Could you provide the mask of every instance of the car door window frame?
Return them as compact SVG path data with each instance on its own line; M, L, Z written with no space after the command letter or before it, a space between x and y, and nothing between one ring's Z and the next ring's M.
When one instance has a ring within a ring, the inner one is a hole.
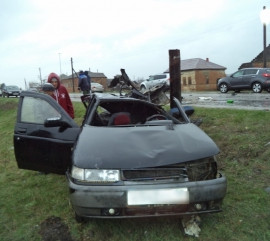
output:
M75 142L80 132L80 128L72 118L66 112L51 96L40 93L28 91L25 91L21 93L20 101L18 107L17 119L14 131L14 149L17 163L19 168L39 171L49 173L64 174L71 165L72 150ZM60 113L60 117L55 116L48 119L60 119L59 125L45 126L45 120L42 124L42 119L34 122L35 118L28 120L21 119L23 103L27 98L32 98L44 100L55 109L55 113Z
M258 69L247 69L244 71L244 75L256 75L258 71Z
M236 72L232 75L232 77L237 78L238 77L242 77L244 74L244 70L240 70Z

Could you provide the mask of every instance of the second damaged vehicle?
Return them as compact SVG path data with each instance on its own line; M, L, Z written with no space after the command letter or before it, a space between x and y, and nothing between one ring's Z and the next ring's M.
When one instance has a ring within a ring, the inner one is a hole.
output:
M205 134L199 127L191 123L180 102L175 98L175 106L178 110L178 119L171 115L161 107L149 101L127 96L116 96L108 94L93 94L87 101L85 117L80 128L69 116L50 96L41 93L31 92L22 92L18 108L18 114L14 134L14 147L18 167L48 173L66 174L70 193L70 199L77 220L81 221L87 218L126 218L160 216L177 216L219 212L226 193L226 178L218 170L215 156L219 153L219 149L210 137Z

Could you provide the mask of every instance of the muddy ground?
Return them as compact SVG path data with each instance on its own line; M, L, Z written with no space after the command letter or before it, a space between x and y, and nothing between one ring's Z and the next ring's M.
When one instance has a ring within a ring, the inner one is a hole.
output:
M39 234L41 235L42 241L76 241L72 239L68 226L58 217L52 216L48 218L41 223L40 228Z

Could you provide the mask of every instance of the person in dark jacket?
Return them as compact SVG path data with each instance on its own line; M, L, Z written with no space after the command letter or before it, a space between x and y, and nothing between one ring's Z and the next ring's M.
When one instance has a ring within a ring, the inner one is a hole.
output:
M83 93L83 95L89 95L91 92L91 79L89 75L88 76L88 71L82 72L84 71L80 71L79 74L79 78L78 89L82 91Z
M70 117L74 119L74 109L68 92L65 86L61 85L60 81L60 77L55 73L51 73L48 77L48 81L47 82L52 84L53 85L55 89L53 94L52 96L57 102L70 116Z
M55 89L53 85L50 83L44 83L44 84L41 89L42 92L51 96L52 97L53 97Z

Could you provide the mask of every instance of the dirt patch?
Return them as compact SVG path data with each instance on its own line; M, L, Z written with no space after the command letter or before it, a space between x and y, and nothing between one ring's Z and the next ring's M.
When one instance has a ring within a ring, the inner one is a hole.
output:
M68 226L61 220L61 218L53 216L52 216L48 218L41 223L40 228L39 234L41 235L42 239L42 241L74 241L71 237Z
M3 110L4 111L17 108L18 104L17 102L2 102L4 103L0 103L0 110Z

